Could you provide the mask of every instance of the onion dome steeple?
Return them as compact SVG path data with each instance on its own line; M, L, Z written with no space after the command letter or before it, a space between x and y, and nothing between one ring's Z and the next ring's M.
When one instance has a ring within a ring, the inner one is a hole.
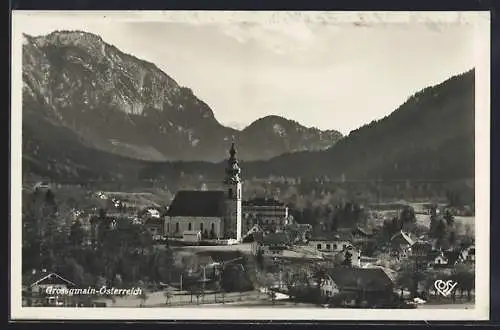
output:
M238 164L238 162L236 158L236 152L234 142L233 142L229 151L230 156L228 160L226 169L225 171L226 175L224 181L225 184L231 184L240 183L241 181L240 176L241 170Z

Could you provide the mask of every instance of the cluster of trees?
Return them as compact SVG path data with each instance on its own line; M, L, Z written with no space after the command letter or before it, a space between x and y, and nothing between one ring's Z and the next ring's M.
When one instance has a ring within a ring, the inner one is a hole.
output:
M451 271L447 270L436 270L414 260L405 260L400 266L398 270L396 282L401 291L402 297L404 290L409 290L411 297L420 297L426 300L430 297L431 293L436 297L438 293L434 285L436 280L440 280L444 281L451 280L458 283L456 290L452 291L451 297L454 301L458 291L462 298L465 292L468 300L472 300L472 292L475 287L475 271L473 265L460 264L455 266Z
M455 221L455 218L450 209L446 209L441 214L435 206L431 211L429 236L435 239L437 246L443 249L447 249L452 248L460 244L472 244L474 240L474 234L472 231L472 227L468 224L464 225Z
M385 220L383 224L381 229L380 236L383 240L383 241L388 242L393 235L402 230L406 232L416 233L417 229L417 223L416 216L415 212L413 208L409 206L404 206L399 215L400 216L395 216L391 219Z
M310 224L316 228L320 227L324 231L334 232L340 228L348 228L357 225L366 225L368 220L368 215L365 209L360 204L353 202L345 202L334 206L328 205L319 205L315 207L313 205L309 205L301 209L296 208L292 206L291 210L291 214L297 223Z
M59 273L82 286L94 284L111 283L115 285L120 285L124 283L136 283L140 280L147 281L163 281L168 280L172 270L171 263L172 256L168 249L155 249L150 233L142 226L129 223L128 219L115 219L108 217L104 211L90 220L90 228L84 228L83 224L78 221L73 222L66 214L60 214L57 200L52 190L47 191L36 191L24 198L23 203L23 272L29 272L33 269L45 269Z

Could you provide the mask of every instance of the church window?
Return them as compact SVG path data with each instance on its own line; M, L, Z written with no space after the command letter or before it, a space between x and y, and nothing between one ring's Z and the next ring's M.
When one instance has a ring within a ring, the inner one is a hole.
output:
M179 231L179 223L178 222L176 223L175 232L178 233Z
M200 231L202 231L203 233L204 226L202 221L200 224Z
M241 199L241 191L239 188L237 191L238 196L236 197L239 199Z
M170 232L170 227L168 223L167 224L167 232Z
M191 231L192 229L192 225L190 222L188 225L188 230Z
M213 230L214 232L215 228L215 223L212 223L211 226L211 230Z

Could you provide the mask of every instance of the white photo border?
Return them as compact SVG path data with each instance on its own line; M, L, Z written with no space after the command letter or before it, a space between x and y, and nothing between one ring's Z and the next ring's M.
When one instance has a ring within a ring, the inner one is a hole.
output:
M10 307L12 320L164 320L281 320L285 321L302 320L383 320L387 321L406 320L443 320L452 321L489 319L490 289L490 143L490 12L479 12L272 12L178 11L49 11L12 11L11 85L12 89L11 108L11 230ZM440 24L473 24L475 29L475 49L476 53L475 82L476 115L475 120L475 183L476 219L475 224L476 246L476 297L474 309L400 309L396 310L372 309L246 308L170 308L48 308L22 307L21 290L21 236L22 230L21 207L22 167L22 41L23 25L30 23L33 18L52 20L75 20L96 21L109 20L132 21L195 21L201 24L213 22L268 21L285 23L289 20L321 21L333 24L339 24L359 22L375 24L407 23Z

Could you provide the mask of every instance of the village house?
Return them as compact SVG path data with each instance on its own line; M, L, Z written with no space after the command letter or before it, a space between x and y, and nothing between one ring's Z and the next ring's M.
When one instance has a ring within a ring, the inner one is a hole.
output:
M273 231L282 229L289 224L290 218L288 212L288 207L282 202L275 199L263 198L253 198L242 203L244 222L243 221L244 230L251 227L255 224L257 224L265 231Z
M75 283L72 282L53 272L49 272L45 269L40 270L42 271L33 270L31 274L23 276L23 305L28 306L64 306L70 303L69 299L72 298L66 294L58 294L58 290L64 290L76 287Z
M250 243L261 244L263 241L264 233L260 227L261 226L255 225L243 236L242 241L242 243Z
M310 224L302 224L292 223L285 226L284 231L288 232L290 235L293 243L296 244L302 244L306 243L311 239L312 227Z
M270 255L274 256L283 255L284 251L290 246L291 242L290 238L287 232L277 232L279 233L274 233L264 236L261 246L261 249L264 255Z
M348 247L353 245L350 239L350 236L346 235L341 235L335 234L337 235L329 234L331 235L324 234L322 235L315 235L308 241L307 245L311 248L318 252L339 252L343 251Z
M475 245L471 244L471 245L466 246L461 249L460 254L461 260L463 260L463 262L470 263L474 263L475 261Z
M453 250L447 251L437 250L433 250L428 253L427 258L427 266L433 268L437 268L441 269L452 268L457 264L462 262L461 253L460 255L460 250Z
M373 234L370 230L360 227L361 226L357 226L351 231L352 242L356 244L359 243L364 243L368 241L373 238Z
M412 247L414 243L413 239L410 236L410 234L401 230L397 233L392 236L390 240L391 250L391 255L400 258L407 258L411 253Z
M321 283L321 290L325 297L331 300L335 299L338 304L343 307L374 307L387 305L392 302L394 295L394 286L392 281L384 270L377 268L336 267L327 271L324 278Z
M416 241L411 247L411 253L412 257L419 258L426 258L433 249L433 244L430 243L425 241Z
M335 258L336 255L340 255L345 259L349 254L351 262L351 266L356 267L360 267L361 263L361 250L356 247L352 243L349 239L351 236L347 233L343 235L341 234L326 235L313 237L311 240L309 240L306 247L312 252L320 255L326 258L331 259Z
M238 251L228 251L206 250L196 252L196 263L197 267L191 269L191 276L197 277L209 283L209 282L220 278L223 274L225 267L230 266L234 266L244 273L245 271L244 262L244 257L242 253Z
M242 240L243 243L256 242L258 241L260 244L262 241L264 232L263 231L261 227L257 224L255 224L249 229L245 235L243 235Z

